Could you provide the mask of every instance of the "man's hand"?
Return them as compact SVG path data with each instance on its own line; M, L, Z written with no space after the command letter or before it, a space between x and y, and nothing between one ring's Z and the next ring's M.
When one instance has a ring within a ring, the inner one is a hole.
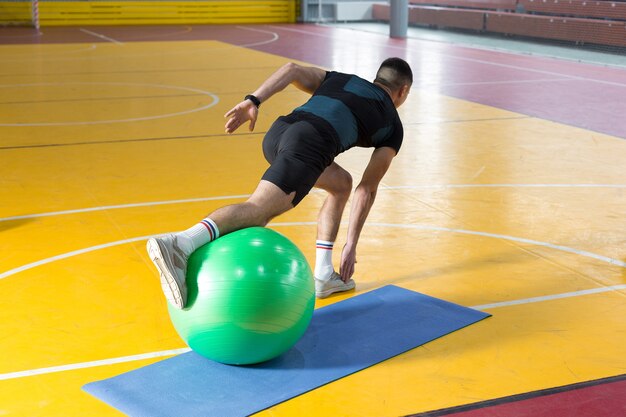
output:
M244 100L238 104L223 116L229 118L225 125L225 130L228 134L232 133L236 130L243 124L248 121L250 121L249 130L253 132L258 115L258 108L249 100Z
M360 184L356 187L351 204L351 208L350 221L348 227L347 243L342 252L340 268L340 274L344 282L350 279L354 272L354 265L356 262L356 247L363 227L370 210L374 202L379 184L396 154L395 150L389 147L382 147L377 149L373 152L369 163L362 177Z
M340 267L340 274L343 281L346 282L351 278L353 274L355 269L356 259L356 247L349 246L346 244L342 251Z
M281 67L274 73L256 90L251 94L256 97L263 103L278 92L284 90L288 85L292 84L299 89L311 94L320 86L326 76L326 71L315 67L306 67L298 65L294 63L287 63ZM225 129L226 133L231 133L238 129L245 122L250 121L249 130L253 131L258 115L258 109L251 100L244 100L224 115L230 119L226 122Z

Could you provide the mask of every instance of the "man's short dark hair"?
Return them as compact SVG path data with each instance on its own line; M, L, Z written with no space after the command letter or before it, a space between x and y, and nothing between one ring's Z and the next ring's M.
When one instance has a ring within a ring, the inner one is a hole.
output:
M375 81L388 87L393 91L400 89L404 85L412 85L413 79L412 71L408 63L401 58L393 57L394 58L389 58L383 61L376 75Z

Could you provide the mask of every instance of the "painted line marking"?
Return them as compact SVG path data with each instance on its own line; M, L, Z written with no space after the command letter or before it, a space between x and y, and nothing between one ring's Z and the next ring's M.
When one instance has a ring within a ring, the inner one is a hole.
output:
M58 83L40 83L18 84L8 84L0 85L0 88L30 87L37 86L60 86L73 85L86 86L95 85L143 87L160 88L172 90L181 90L195 93L210 97L212 100L209 104L183 111L158 115L133 118L108 120L86 121L52 122L12 123L0 123L0 126L15 127L44 126L62 126L91 125L113 123L121 123L152 120L184 115L205 110L210 108L218 104L220 100L218 96L210 92L194 88L161 84L137 83L107 82L60 82Z
M9 373L0 375L0 380L10 379L70 370L101 366L173 355L189 352L189 348L176 349L87 362ZM471 308L482 309L494 308L552 300L626 289L626 285L614 286L532 298L482 305ZM39 214L0 219L2 221L24 218L40 217L91 211L165 204L171 204L231 198L244 198L248 195L219 197L132 204L91 208ZM626 185L581 184L577 185L543 184L492 184L490 185L466 185L402 187L384 187L389 190L415 188L457 188L482 187L591 187L614 188L626 188ZM119 242L112 242L107 244L95 246L55 257L55 260L63 259L80 254L120 244ZM452 231L458 233L476 234L489 237L508 238L503 235L498 235L454 229L436 228L440 231ZM513 238L526 243L542 243L546 246L561 250L568 249L577 253L575 249L552 245L547 243L518 238ZM118 44L124 44L116 40L97 33L81 29L82 31ZM251 46L273 42L279 38L275 32L267 32L274 33L275 38L269 41L264 41L256 44L242 45L240 46ZM139 237L120 242L127 243L149 238L147 237ZM291 226L295 223L277 224L271 226ZM429 226L414 227L432 231ZM304 222L299 224L314 225L317 222ZM477 61L493 65L499 64L486 61ZM626 267L625 263L618 261L617 265ZM510 66L517 69L530 70L526 68ZM379 226L391 226L382 222ZM598 80L588 79L590 81L603 82ZM603 256L601 260L610 259ZM37 266L44 264L39 261ZM571 78L581 78L562 75ZM612 83L621 86L624 84ZM249 28L240 29L255 30ZM458 59L464 58L452 57Z
M31 376L121 363L159 357L169 356L189 352L188 348L169 350L94 361L0 374L0 380L5 380ZM563 246L528 239L482 232L421 225L378 223L371 223L370 226L402 228L450 232L496 238L542 246L593 258L626 268L626 262ZM470 307L479 310L489 309L561 299L608 292L626 290L626 284L558 294L481 305ZM150 235L117 241L82 249L59 255L15 268L0 275L0 279L55 261L106 248L128 243L144 240L156 235ZM208 199L191 199L189 200L174 200L170 202L142 203L129 205L107 206L111 208L133 207L146 205L171 204L175 202L204 201ZM315 226L317 222L286 222L270 224L275 227L288 226ZM63 213L100 210L104 208L96 208L68 211ZM234 196L214 197L209 199L220 199L246 197L245 196ZM493 184L489 186L515 186L504 184ZM387 187L387 189L393 189L398 187ZM603 186L616 187L611 185L600 185ZM442 186L426 186L430 188ZM617 187L626 187L621 184ZM53 212L46 215L55 215ZM473 185L462 185L464 187ZM526 186L533 186L531 183ZM578 186L587 186L582 184Z
M557 245L546 242L506 235L484 232L461 229L456 229L425 225L402 224L382 223L367 223L371 226L411 229L433 231L447 232L493 238L507 240L531 245L544 247L574 254L594 259L614 265L626 268L626 262L601 255L596 254L586 251L576 249L561 245Z
M579 76L569 75L551 71L540 70L527 67L523 67L515 65L506 64L478 59L458 56L444 53L432 52L431 53L441 56L453 59L495 66L529 72L553 76L564 77L573 80L581 80L622 87L626 87L626 84ZM279 27L271 25L268 26L275 29L302 33L307 35L334 39L334 37L330 35L324 34L298 29ZM390 48L404 51L408 50L406 46L402 46L390 45L378 42L366 42L370 45L374 45L386 48ZM419 85L414 85L414 87L419 87Z
M385 186L385 188L395 190L410 189L447 188L626 188L626 184L541 184L537 183L535 184L461 184L439 185L426 185L390 186Z
M204 47L191 50L173 50L161 51L158 53L135 53L131 55L120 54L116 56L116 59L122 59L126 57L162 57L166 55L170 56L174 55L195 54L206 51L211 52L227 50L239 47L243 48L263 45L277 41L279 37L278 33L267 30L239 27L243 29L272 35L271 39L244 44L231 44L226 41L213 40L210 42L218 42L225 45L217 47ZM44 59L47 61L82 61L87 60L91 61L98 60L110 60L109 56L96 56L92 55L88 57L83 57L59 58L57 53L51 55L51 59ZM43 61L38 58L32 58L30 59L21 59L18 61ZM111 42L122 43L109 38ZM98 36L93 31L91 35ZM93 45L94 50L97 45Z
M190 348L181 348L179 349L167 350L114 358L64 365L0 374L0 381L20 378L38 375L82 369L100 366L105 366L122 363L147 359L176 355L189 352ZM526 304L551 300L574 297L613 291L626 290L626 285L613 286L573 292L540 297L536 297L499 303L489 304L470 307L477 310L490 309L509 306L513 305ZM272 224L276 226L280 224Z
M138 207L146 207L162 205L190 203L217 200L246 198L250 197L250 194L211 197L196 198L150 202L114 205L86 208L49 212L21 215L0 218L0 222L53 216L98 211L103 210L122 209ZM626 188L626 184L449 184L447 185L421 185L399 186L391 186L381 185L380 190L391 191L391 190L422 189L489 188L618 188ZM317 190L313 190L312 193L317 193L322 191Z
M51 143L43 144L38 144L18 146L8 146L4 147L0 146L0 151L44 148L77 146L90 145L105 145L120 144L142 142L176 140L199 139L221 138L225 137L232 138L238 137L243 138L255 137L259 135L265 135L266 131L259 130L254 132L236 133L231 134L223 133L216 134L210 133L200 135L159 137L110 140L98 140L83 142Z
M124 40L125 43L132 42L139 42L145 39L151 39L158 38L157 41L164 41L163 37L171 37L175 35L183 34L192 32L192 27L187 25L181 26L185 29L178 30L179 25L172 25L172 29L176 30L175 32L165 33L161 32L156 34L147 35L133 36L134 31L132 26L130 26L131 30L130 33L131 37Z
M484 171L486 167L484 164L478 171L471 176L470 180L474 180L481 175Z
M611 62L599 62L591 58L586 59L570 57L549 52L531 51L520 51L504 47L498 47L491 45L488 46L475 43L468 43L465 41L458 41L430 39L426 37L416 36L408 36L409 39L426 42L450 45L467 49L473 49L490 52L497 52L526 57L534 57L554 59L597 65L601 65L605 67L620 69L626 68L622 64ZM356 28L348 26L340 29L344 29L361 32L371 33L381 35L387 35L389 30L381 31L363 28ZM324 24L316 23L317 26L333 28L337 26L332 23Z
M534 240L505 235L460 229L455 229L425 225L382 223L369 223L369 226L389 228L395 228L445 232L470 235L500 239L540 246L586 257L594 259L614 265L626 268L626 262L586 251ZM60 260L102 249L120 245L148 239L154 236L159 236L163 234L157 234L116 241L81 249L58 255L27 264L11 269L0 274L0 280L19 273L50 263ZM316 225L316 222L291 222L287 223L273 223L270 225L279 227L284 226L301 226Z
M237 45L235 46L244 47L250 47L263 45L275 42L279 39L279 35L275 32L264 30L253 28L246 27L242 26L236 26L238 29L250 31L263 33L272 35L272 39L247 44Z
M444 83L430 83L420 84L417 88L428 87L458 86L490 85L497 85L520 84L528 83L549 82L570 82L575 80L563 78L548 78L546 79L518 80L487 81L477 82L466 82Z
M103 244L77 250L58 255L20 266L4 272L0 274L0 280L21 272L54 262L60 260L66 259L75 256L103 249L120 245L148 239L153 237L153 235L137 237Z
M430 125L435 124L437 125L440 124L465 123L486 122L499 122L515 120L525 120L532 119L534 116L515 116L511 117L494 117L490 118L468 119L457 119L439 120L435 119L416 122L411 122L403 123L403 126Z
M198 198L152 202L115 205L87 208L51 212L35 214L12 216L13 217L0 218L0 222L36 218L80 213L100 211L103 210L122 209L138 207L156 206L174 204L191 203L218 200L248 198L251 194L247 194L243 195L238 195Z
M601 293L611 291L619 291L626 290L626 284L619 285L590 289L558 294L508 301L470 307L477 310L486 310L494 308L506 307L516 305L528 304L533 303L568 298Z
M40 100L32 100L34 99L17 101L0 101L0 105L32 104L66 103L77 103L75 102L86 103L109 101L134 100L161 99L165 98L196 97L200 96L200 94L194 93L185 93L181 94L172 94L150 95L120 96L97 97L73 98L48 99Z
M101 39L106 40L115 44L119 45L123 45L123 42L121 42L117 40L99 33L95 32L82 28L79 30L82 32Z
M114 358L64 365L15 372L0 374L0 380L6 380L45 374L102 366L141 360L175 355L188 352L192 349L186 348L161 351Z

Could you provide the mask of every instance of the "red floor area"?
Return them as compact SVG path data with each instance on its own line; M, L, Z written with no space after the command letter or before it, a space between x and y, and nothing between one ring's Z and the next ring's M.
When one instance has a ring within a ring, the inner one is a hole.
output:
M450 409L418 414L411 417L555 417L619 417L626 416L626 374L617 377L540 391L463 406Z
M98 27L78 28L43 28L41 34L30 28L0 28L0 44L76 42L145 41L168 41L214 39L260 50L330 68L339 68L344 71L368 74L386 57L395 55L408 59L414 67L416 88L426 88L454 97L619 137L626 138L626 119L622 116L626 105L626 70L560 60L477 49L423 40L396 40L380 34L360 32L340 28L298 24L300 25L208 26Z
M397 41L377 34L306 25L271 28L280 35L279 41L255 47L257 49L282 55L283 45L289 45L290 57L328 67L334 67L339 63L353 67L380 61L384 56L395 55L408 59L413 65L416 75L415 86L433 88L442 94L598 132L626 138L626 120L621 116L626 106L626 70L616 69L562 60L519 55L418 40ZM377 45L373 53L367 53L367 45ZM432 85L433 76L438 79L437 85Z

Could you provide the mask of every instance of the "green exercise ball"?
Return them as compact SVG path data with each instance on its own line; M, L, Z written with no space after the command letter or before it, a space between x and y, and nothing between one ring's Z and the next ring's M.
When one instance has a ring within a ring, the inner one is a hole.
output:
M188 300L184 310L169 307L170 317L179 335L195 352L212 360L226 364L241 365L258 363L277 357L292 347L304 333L308 326L314 310L315 294L312 272L302 252L286 237L270 229L259 227L252 227L233 232L201 247L190 256L187 269Z

